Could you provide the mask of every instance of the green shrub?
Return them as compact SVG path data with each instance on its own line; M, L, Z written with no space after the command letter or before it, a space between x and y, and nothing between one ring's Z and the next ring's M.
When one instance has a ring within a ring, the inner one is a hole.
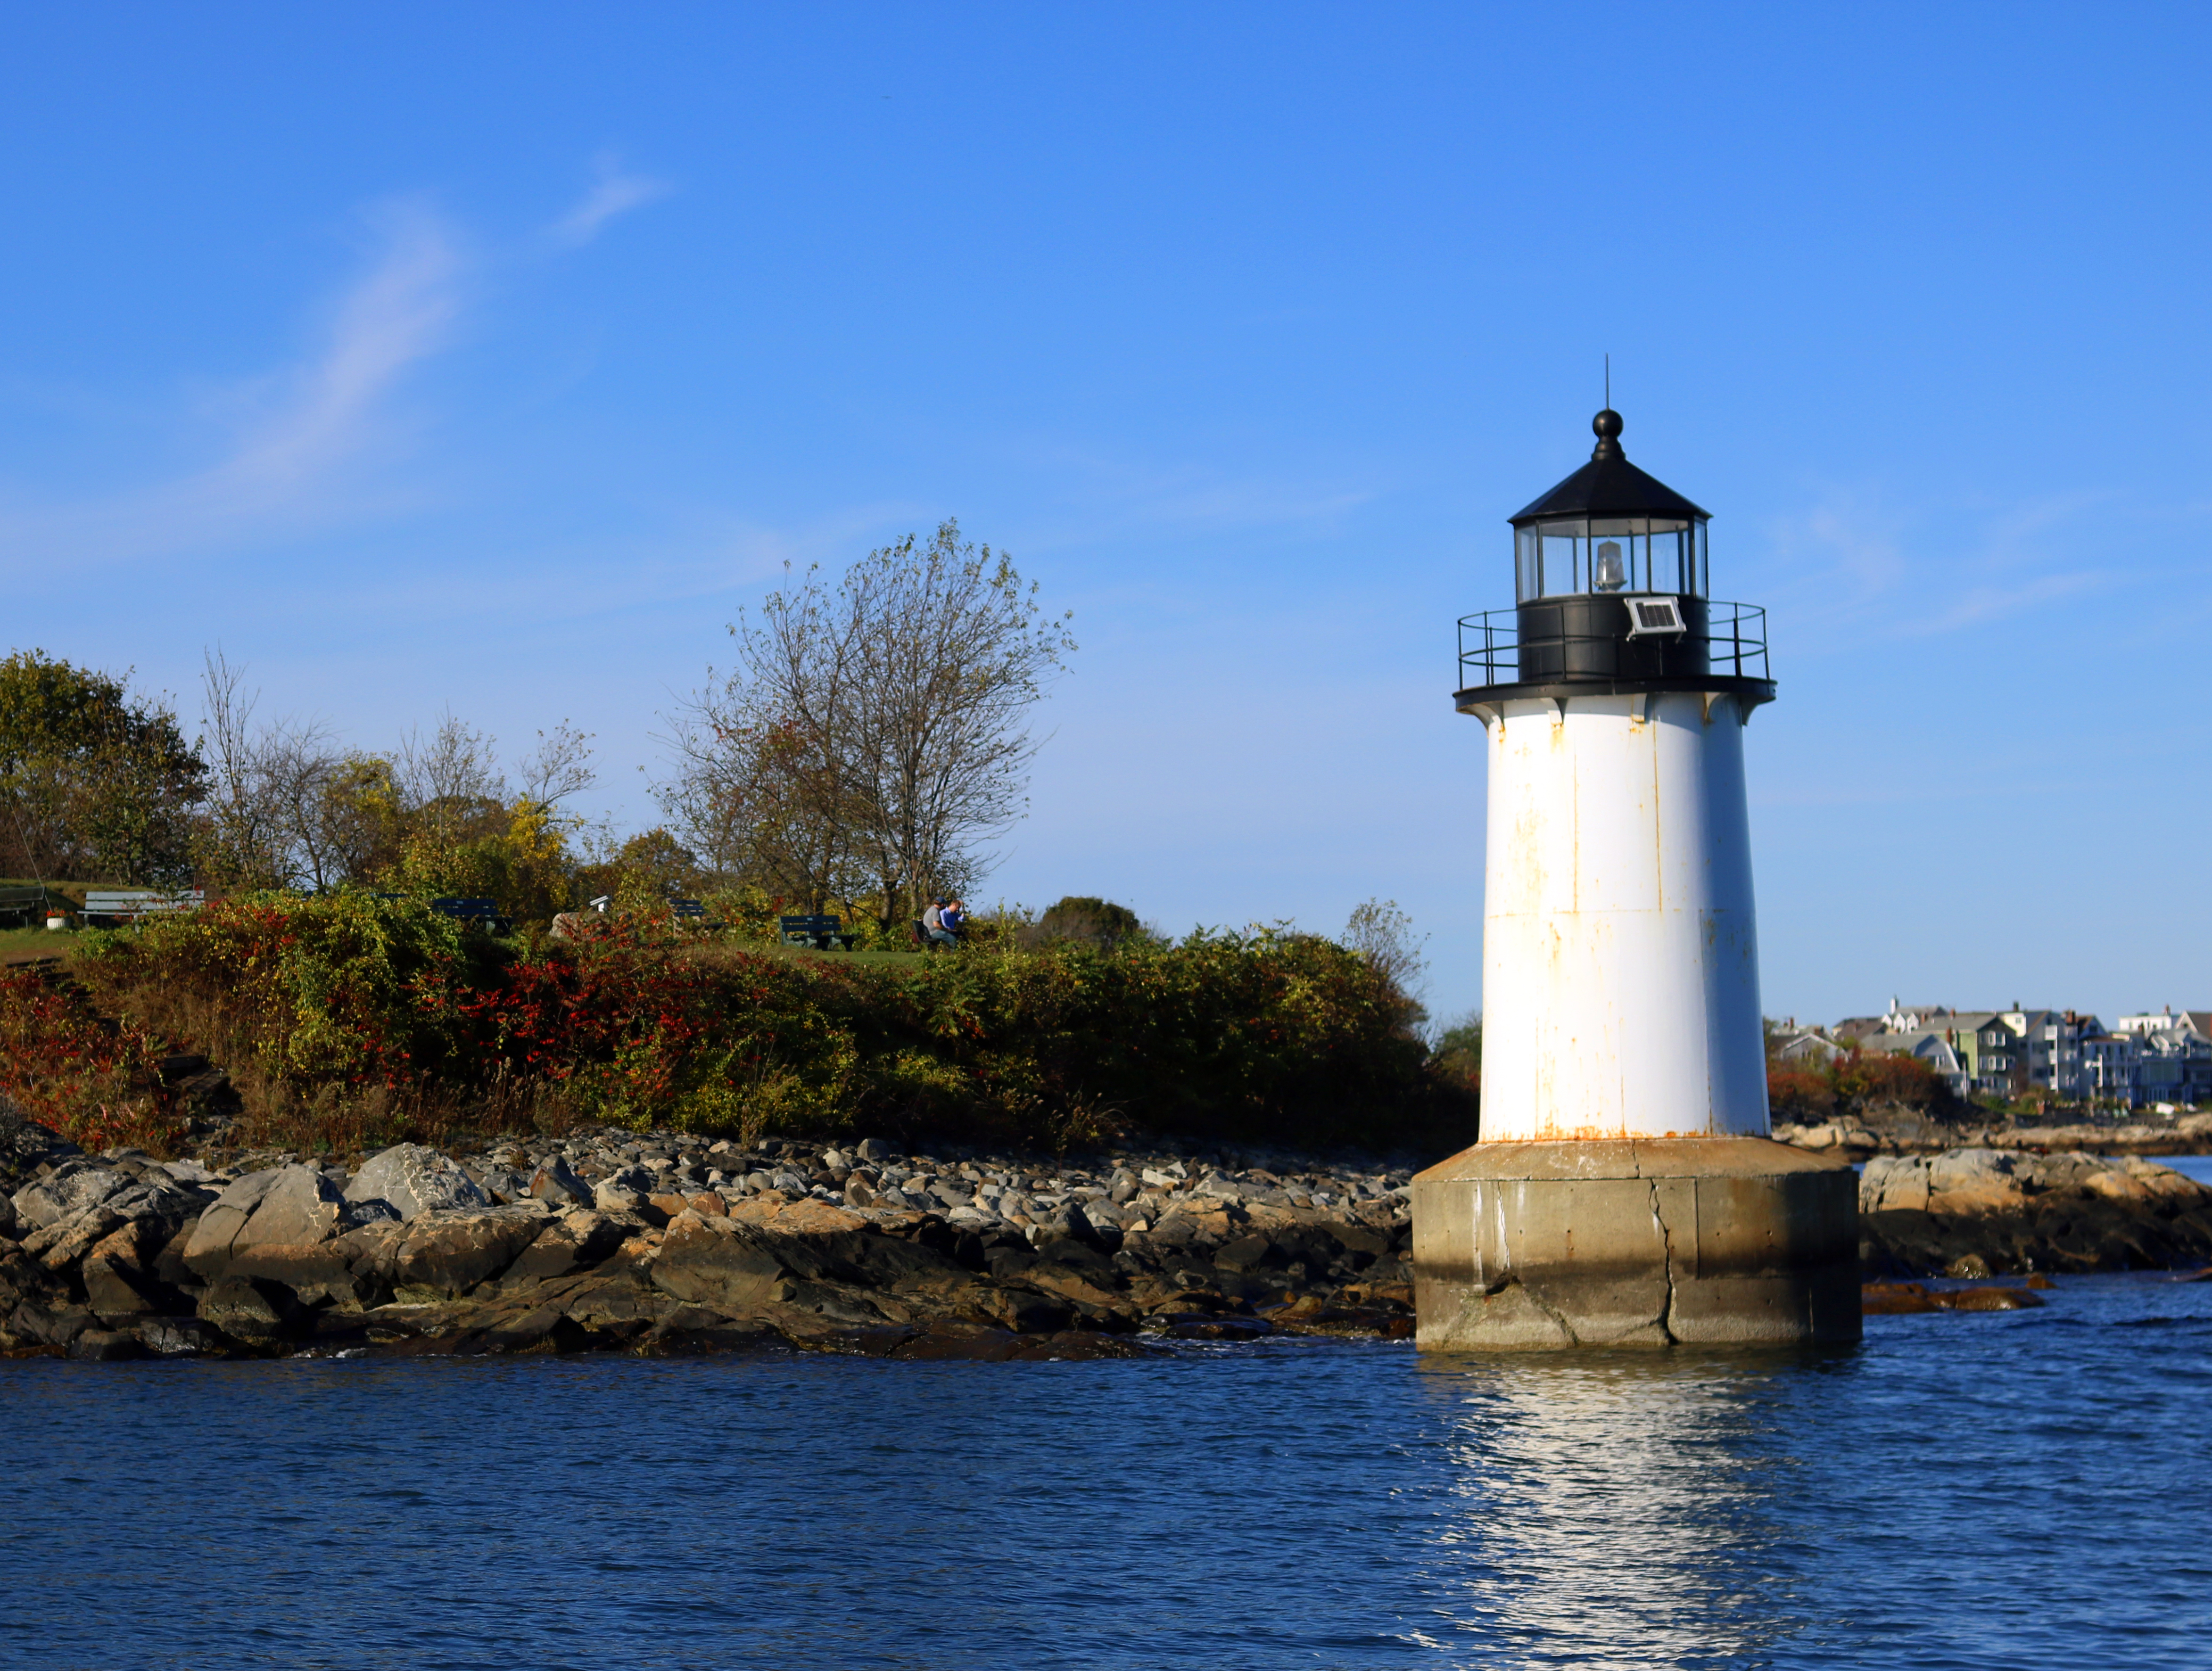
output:
M1453 1147L1474 1136L1471 1098L1431 1065L1395 986L1367 959L1321 938L1283 933L1200 933L1180 943L1060 941L1028 951L1003 938L949 956L888 960L783 955L643 915L586 923L575 939L497 944L416 902L344 894L310 898L260 895L92 939L82 962L83 982L105 1013L173 1047L198 1051L230 1067L253 1117L330 1143L434 1126L468 1098L577 1117L726 1133L870 1131L1060 1147L1123 1131L1253 1142Z

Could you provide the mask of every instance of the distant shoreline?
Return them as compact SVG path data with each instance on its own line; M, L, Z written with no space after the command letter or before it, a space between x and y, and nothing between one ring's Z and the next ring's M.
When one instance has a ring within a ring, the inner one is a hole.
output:
M1930 1155L1962 1147L2045 1152L2072 1151L2148 1157L2212 1154L2212 1112L2183 1115L2170 1125L2139 1122L2103 1127L2086 1122L2057 1125L2027 1125L1987 1122L1950 1126L1919 1119L1910 1129L1850 1119L1807 1125L1777 1123L1771 1130L1775 1139L1816 1152L1839 1152L1857 1162L1881 1154Z

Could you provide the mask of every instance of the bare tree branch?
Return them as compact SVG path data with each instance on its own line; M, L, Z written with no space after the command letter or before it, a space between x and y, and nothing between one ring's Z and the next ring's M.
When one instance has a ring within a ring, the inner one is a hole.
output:
M987 848L1024 814L1028 769L1036 750L1027 717L1074 645L1062 617L1047 618L1006 556L961 542L957 523L947 520L926 546L913 536L857 562L833 588L814 570L767 597L758 617L733 624L738 665L688 701L672 725L677 775L661 792L671 817L711 864L750 876L818 910L830 896L878 892L887 923L917 910L927 894L966 887L988 871Z

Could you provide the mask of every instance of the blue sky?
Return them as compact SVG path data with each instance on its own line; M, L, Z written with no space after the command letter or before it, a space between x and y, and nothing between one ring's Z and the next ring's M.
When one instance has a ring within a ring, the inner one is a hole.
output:
M790 561L831 565L953 513L1074 611L1080 652L1048 705L1032 803L992 883L1013 900L1104 893L1169 929L1286 918L1333 930L1361 898L1395 897L1430 937L1431 1006L1461 1012L1480 1000L1482 731L1450 710L1455 617L1511 600L1507 516L1585 458L1607 351L1631 458L1712 510L1715 591L1769 607L1781 698L1748 731L1767 1009L1824 1019L1908 1002L2212 1005L2207 946L2207 209L2201 8L2093 7L668 7L19 8L1 65L0 635L175 692L188 719L204 645L248 663L268 709L321 714L365 747L453 709L516 746L562 717L597 734L605 816L647 824L659 715L726 653L723 625Z

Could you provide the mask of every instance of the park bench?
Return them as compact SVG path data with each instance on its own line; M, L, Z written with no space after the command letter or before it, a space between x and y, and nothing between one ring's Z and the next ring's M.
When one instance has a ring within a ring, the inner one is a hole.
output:
M783 944L811 945L819 950L828 951L832 943L841 944L848 951L853 949L860 937L857 933L842 931L841 919L834 915L787 915L780 918L781 938Z
M147 890L88 890L82 913L88 923L96 919L118 921L201 908L205 902L204 890L191 890L167 893Z
M706 915L706 909L702 901L678 899L672 902L673 914L679 920L703 920Z
M487 899L437 898L431 901L432 908L438 913L460 921L467 927L480 927L495 934L504 934L511 931L511 925L501 913L496 901Z
M42 926L48 909L46 890L40 886L0 888L0 929Z

